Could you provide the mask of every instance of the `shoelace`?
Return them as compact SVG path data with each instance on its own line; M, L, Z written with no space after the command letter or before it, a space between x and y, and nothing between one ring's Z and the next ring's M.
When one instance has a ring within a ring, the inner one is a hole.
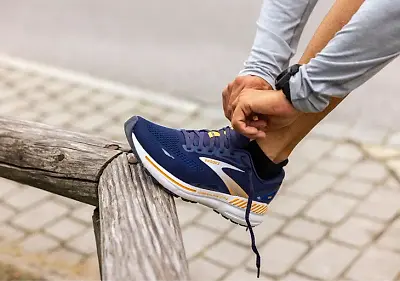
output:
M251 247L256 257L257 277L258 279L260 275L261 259L261 257L258 250L256 245L256 241L253 229L250 222L250 212L252 204L254 191L252 179L252 172L250 172L249 183L250 187L248 197L249 195L248 202L246 208L245 214L245 218L247 225L247 230L249 230L251 241Z
M201 149L207 147L211 152L215 147L219 147L221 150L225 148L229 149L230 144L229 141L232 128L226 127L217 131L201 130L182 130L185 137L186 145L187 149L191 149L195 146ZM258 279L260 275L261 257L258 250L256 245L256 241L253 229L250 222L250 214L254 193L254 189L252 179L253 175L250 170L249 179L249 197L245 213L245 218L247 226L247 230L249 230L251 241L251 247L256 256L257 277ZM218 137L214 137L210 138L208 133L214 133L218 132Z
M211 151L216 147L222 150L225 149L229 149L230 145L229 139L230 141L231 127L225 127L217 131L203 130L182 130L184 135L187 149L190 149L194 147L198 147L198 149L207 148ZM210 134L216 134L216 132L218 137L210 137L209 133Z

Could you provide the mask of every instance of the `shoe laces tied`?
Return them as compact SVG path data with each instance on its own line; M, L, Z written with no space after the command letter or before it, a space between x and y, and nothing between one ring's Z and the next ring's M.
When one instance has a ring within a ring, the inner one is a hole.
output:
M219 148L220 151L229 150L230 146L230 138L233 130L229 127L225 127L218 130L182 130L183 135L184 133L186 148L189 149L196 148L199 150L208 149L209 152L213 152L214 148Z

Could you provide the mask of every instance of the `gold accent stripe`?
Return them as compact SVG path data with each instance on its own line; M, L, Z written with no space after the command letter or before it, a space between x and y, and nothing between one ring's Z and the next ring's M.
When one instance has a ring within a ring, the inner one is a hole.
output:
M261 214L265 214L267 212L268 208L267 204L266 206L263 206L265 207L261 210Z
M243 201L238 205L238 207L243 208L245 208L247 206L247 202Z
M264 206L263 205L259 205L255 207L253 211L258 213L258 212L262 210Z
M195 189L188 187L185 186L181 184L172 178L160 169L146 154L145 159L155 168L165 177L170 181L175 184L184 189L188 191L193 192L195 193L196 191Z

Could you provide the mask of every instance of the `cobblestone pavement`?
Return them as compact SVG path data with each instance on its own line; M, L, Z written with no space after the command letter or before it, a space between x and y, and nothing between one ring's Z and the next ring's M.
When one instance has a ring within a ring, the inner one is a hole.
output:
M315 129L296 149L287 168L287 178L279 195L274 201L264 223L255 229L258 244L262 257L262 280L302 281L311 280L400 280L400 133L373 128L352 127L351 124L333 123L328 120ZM219 127L225 124L220 109L132 89L106 82L25 64L15 60L0 58L0 115L41 122L71 130L86 132L124 141L122 124L132 114L139 114L168 126L183 127ZM17 257L20 261L45 268L50 272L70 279L91 280L98 278L98 266L93 232L91 224L92 207L39 190L0 178L0 255ZM245 229L230 223L199 205L189 204L176 200L187 255L193 280L255 280L254 256L250 248L249 236Z

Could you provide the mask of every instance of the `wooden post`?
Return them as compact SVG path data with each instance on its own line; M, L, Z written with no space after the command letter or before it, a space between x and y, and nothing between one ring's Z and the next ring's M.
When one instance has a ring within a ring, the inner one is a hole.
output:
M145 173L142 164L132 164L134 157L124 145L101 138L61 130L48 126L29 122L0 118L0 176L99 207L99 219L95 211L93 221L101 268L102 280L189 280L189 274L177 215L173 199L153 182Z
M180 229L173 198L155 185L149 176L145 174L142 165L128 165L128 155L122 154L108 165L100 179L99 190L99 198L101 229L101 254L103 258L102 267L102 280L189 280L188 267L184 251ZM121 263L127 265L121 267Z

